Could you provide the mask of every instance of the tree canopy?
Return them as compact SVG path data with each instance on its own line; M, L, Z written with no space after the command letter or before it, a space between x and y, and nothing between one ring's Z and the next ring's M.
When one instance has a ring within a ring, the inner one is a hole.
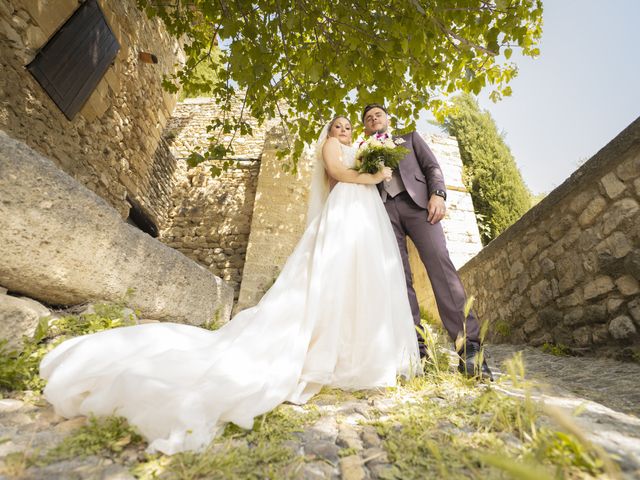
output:
M292 153L295 160L302 151L305 143L313 140L323 124L337 114L345 114L357 124L363 105L374 102L385 103L400 129L412 129L421 110L428 109L441 116L447 94L458 91L478 93L485 87L492 87L491 96L496 100L511 93L508 83L517 74L517 67L508 60L516 47L526 56L538 56L537 44L542 34L542 0L396 0L374 3L364 1L340 2L321 0L265 0L243 1L180 0L170 1L138 0L149 15L161 17L171 34L184 40L186 64L164 82L165 88L176 92L181 86L191 92L208 91L224 111L223 118L214 119L210 128L212 144L208 151L191 158L192 164L207 159L222 158L232 153L232 142L223 142L223 137L251 133L245 116L250 115L261 122L268 118L279 118L290 142L283 154ZM243 101L242 115L231 115L231 98L240 94ZM207 62L214 73L207 78L197 74L199 64Z
M442 124L449 134L457 137L464 168L464 181L471 194L479 225L482 242L486 244L520 218L532 205L531 194L523 181L512 154L489 113L481 110L476 100L469 94L463 94L453 98L453 107Z

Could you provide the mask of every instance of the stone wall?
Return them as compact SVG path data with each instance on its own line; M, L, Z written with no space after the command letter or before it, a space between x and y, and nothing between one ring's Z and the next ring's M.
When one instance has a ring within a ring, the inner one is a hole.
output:
M208 98L186 99L178 104L163 134L179 164L175 173L175 187L172 193L169 220L161 234L162 241L205 266L212 272L222 278L234 288L236 301L239 293L252 219L261 158L267 130L273 126L271 121L260 127L254 119L249 118L253 131L252 136L242 136L234 140L234 165L217 177L212 177L209 170L210 162L202 164L193 169L187 169L185 158L197 147L204 149L209 141L206 126L221 113L216 105ZM241 101L235 100L232 114L239 115L241 107Z
M312 161L308 155L299 160L298 172L294 174L284 172L282 168L283 161L277 158L276 152L282 139L282 133L274 129L267 138L261 162L256 198L239 299L234 311L241 310L255 305L274 282L293 249L298 242L305 228L308 197L308 188L310 181Z
M540 345L546 342L565 345L579 351L594 351L622 356L638 354L640 319L640 118L635 121L522 218L489 244L459 271L468 292L476 296L475 307L481 318L490 324L490 340Z
M128 196L140 205L146 214L160 227L166 220L175 161L159 137L175 104L175 96L164 92L161 87L162 76L173 71L175 64L183 61L179 43L169 36L160 20L149 20L136 6L135 0L112 1L98 0L103 12L121 47L118 55L80 112L70 122L25 68L37 52L78 7L78 0L8 0L0 3L0 129L21 140L55 162L60 168L106 200L126 219L129 213ZM159 63L154 65L138 62L139 51L151 52L157 56Z

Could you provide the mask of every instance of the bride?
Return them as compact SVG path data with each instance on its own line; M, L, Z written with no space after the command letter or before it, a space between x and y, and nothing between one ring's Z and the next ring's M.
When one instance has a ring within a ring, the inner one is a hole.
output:
M352 390L396 385L396 375L413 376L419 369L418 346L407 295L401 259L392 227L375 185L390 177L391 171L386 168L375 174L363 174L349 168L356 162L350 122L344 117L337 117L324 127L315 148L315 161L307 228L276 281L256 306L241 312L219 330L211 331L183 324L161 323L136 325L69 339L52 350L41 362L40 373L48 382L43 394L61 416L93 415L123 415L149 442L148 450L171 454L186 450L202 450L230 422L249 430L255 417L264 414L283 402L305 403L325 385Z

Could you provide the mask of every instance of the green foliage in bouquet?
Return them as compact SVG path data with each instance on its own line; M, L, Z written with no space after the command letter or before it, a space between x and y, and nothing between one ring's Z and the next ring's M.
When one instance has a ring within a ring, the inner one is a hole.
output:
M383 142L376 140L366 142L357 153L356 162L354 169L360 173L365 173L374 174L379 171L382 165L393 169L397 169L401 160L405 157L409 150L395 144L389 140Z

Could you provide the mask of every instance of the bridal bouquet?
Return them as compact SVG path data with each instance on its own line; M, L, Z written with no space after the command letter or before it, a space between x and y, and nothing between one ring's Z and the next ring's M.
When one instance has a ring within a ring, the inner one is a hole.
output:
M356 162L354 169L360 173L367 173L374 174L381 168L381 164L395 170L400 162L409 151L400 145L404 140L399 138L394 141L390 138L384 139L378 138L374 135L361 143L358 151L356 155Z

